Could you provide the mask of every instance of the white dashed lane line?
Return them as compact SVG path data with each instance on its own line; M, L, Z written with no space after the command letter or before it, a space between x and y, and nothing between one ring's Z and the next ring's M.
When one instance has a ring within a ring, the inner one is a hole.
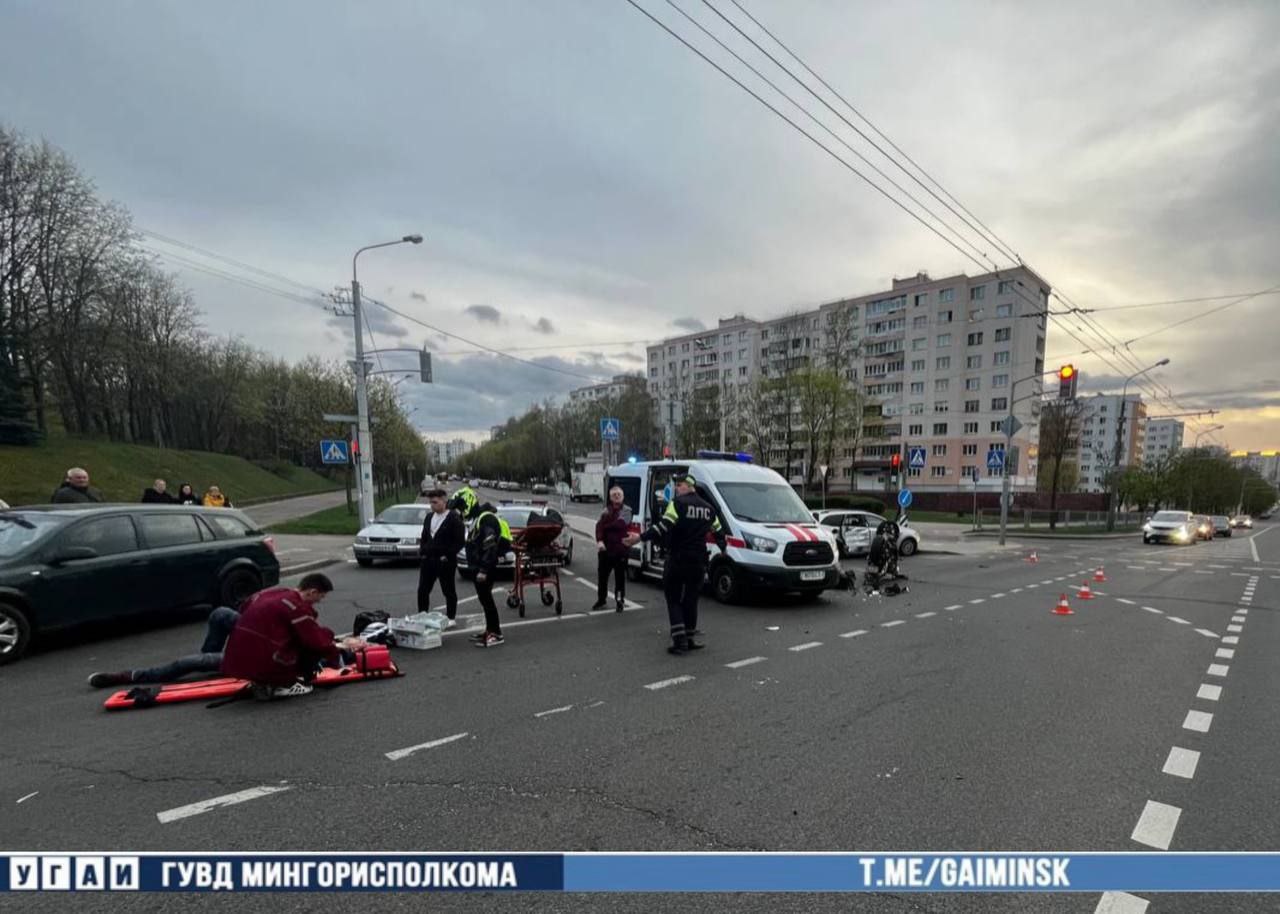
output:
M905 620L899 620L893 620L883 623L881 623L881 627L889 628L900 625L905 624Z
M1204 683L1200 685L1196 697L1203 700L1217 701L1221 698L1222 686Z
M924 619L938 615L936 611L926 611L928 612L917 613L915 618Z
M536 718L542 718L572 710L574 706L572 704L546 710L539 712L535 712L533 716Z
M1195 631L1203 636L1215 639L1219 637L1216 633L1210 630L1201 628L1196 628Z
M1192 709L1188 711L1186 716L1182 725L1184 729L1205 733L1209 731L1214 716L1210 713Z
M1221 639L1223 643L1228 644L1238 644L1239 639L1238 636L1232 635L1227 635Z
M421 744L395 750L385 753L385 757L390 760L395 761L419 752L435 748L468 737L469 733L463 732Z
M1236 634L1242 632L1243 628L1240 624L1232 624L1227 626L1227 631L1231 633Z
M868 634L868 630L855 630L845 633L841 633L838 637L846 639L854 638Z
M823 642L817 641L813 641L792 646L787 650L794 652L799 652L808 650L822 646Z
M1227 648L1218 648L1215 652L1215 657L1222 659L1234 659L1235 649Z
M724 664L726 667L732 669L737 669L765 661L767 658L760 656L756 656Z
M1131 835L1131 839L1139 843L1162 850L1168 850L1181 813L1180 808L1154 801L1148 800Z
M1191 623L1187 620L1183 619L1179 617L1171 616L1167 616L1168 620L1180 624L1188 625Z
M985 602L985 598L976 598L968 601L969 604L972 605L980 604Z
M1227 677L1229 670L1229 666L1224 664L1218 664L1210 664L1207 670L1207 675L1221 677Z
M1136 605L1135 601L1124 598L1116 598L1117 602L1128 605Z
M1171 748L1169 755L1162 769L1164 773L1178 777L1189 779L1193 778L1200 758L1200 752L1175 746Z
M1156 614L1163 614L1163 611L1149 606L1142 606L1141 608L1146 611Z
M252 788L164 811L156 813L159 823L164 824L205 813L223 807L240 804L254 799L290 790L291 786L263 786Z
M681 684L692 681L696 678L691 675L683 675L643 685L645 689L654 691Z
M1104 892L1093 914L1145 914L1148 908L1149 902L1145 899L1123 892Z

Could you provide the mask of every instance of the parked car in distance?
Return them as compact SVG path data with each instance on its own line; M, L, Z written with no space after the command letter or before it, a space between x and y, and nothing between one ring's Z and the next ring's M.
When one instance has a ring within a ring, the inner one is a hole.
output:
M1211 541L1215 535L1214 525L1210 517L1203 515L1194 515L1193 519L1195 526L1197 540Z
M481 487L482 483L480 479L476 478L468 480L468 486L474 489Z
M514 538L529 524L532 517L537 515L551 522L561 524L562 529L556 540L565 554L563 563L566 567L572 563L574 549L573 532L566 520L557 510L541 503L523 502L501 504L495 508L496 513L507 522ZM458 572L463 577L469 579L474 575L468 564L465 548L458 553ZM499 558L498 570L513 569L515 562L515 552L509 550Z
M273 539L237 509L150 504L128 505L74 505L28 507L0 511L0 666L23 656L36 634L87 623L222 605L236 606L255 591L278 584L280 570Z
M879 525L887 519L866 511L831 509L814 513L814 518L819 524L832 530L836 537L839 554L843 558L867 553ZM919 533L910 524L907 519L899 523L900 530L899 551L901 556L911 556L918 551L920 543Z
M1232 526L1229 517L1222 515L1212 516L1212 520L1215 530L1215 535L1228 537L1232 537Z
M551 490L549 486L545 484L534 484L531 488L531 495L547 495L551 494Z
M1198 535L1196 522L1191 512L1172 510L1158 511L1143 527L1143 544L1166 542L1182 545L1194 544Z
M1252 529L1253 525L1253 520L1251 516L1246 514L1241 514L1235 516L1230 519L1230 527L1235 528Z
M376 559L406 560L419 558L419 542L423 525L430 508L422 503L392 505L375 518L373 523L361 529L356 536L352 547L357 563L363 567L371 566Z

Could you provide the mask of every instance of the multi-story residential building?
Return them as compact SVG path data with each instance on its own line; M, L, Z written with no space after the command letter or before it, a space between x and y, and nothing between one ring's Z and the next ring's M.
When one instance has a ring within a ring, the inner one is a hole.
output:
M1280 451L1274 450L1267 450L1258 452L1235 451L1230 454L1231 461L1238 467L1253 469L1265 480L1273 485L1280 486Z
M1116 465L1115 452L1118 428L1120 436L1120 467L1140 465L1145 458L1146 407L1139 393L1126 395L1122 404L1121 396L1099 394L1092 397L1082 398L1082 408L1079 420L1078 449L1067 457L1078 465L1079 472L1078 491L1094 493L1106 491L1108 476Z
M454 439L450 441L441 441L429 440L425 442L428 459L436 466L446 465L475 449L476 445L472 442L461 439Z
M746 385L758 377L779 376L792 368L827 360L834 348L838 369L847 380L861 384L868 401L864 435L856 447L841 448L828 471L831 489L883 490L889 456L914 446L925 448L925 467L907 471L911 488L932 491L962 490L975 471L983 479L1003 474L987 468L987 451L1005 446L1000 426L1011 410L1022 425L1011 442L1022 454L1012 480L1015 489L1034 489L1035 465L1029 455L1039 436L1039 400L1044 364L1048 284L1031 270L1023 267L975 277L960 275L935 280L924 274L894 280L892 289L844 299L763 322L739 316L722 320L717 328L669 339L648 348L648 382L658 407L658 424L669 441L682 418L683 397L700 386ZM799 468L796 440L789 456L780 443L768 459L771 466Z
M646 379L641 375L622 374L614 376L610 381L575 389L569 392L569 400L571 404L589 403L601 400L614 399L621 396L630 389L644 390L646 386Z
M1143 462L1147 465L1152 465L1178 452L1182 448L1185 426L1181 420L1173 419L1151 419L1146 422L1143 452Z

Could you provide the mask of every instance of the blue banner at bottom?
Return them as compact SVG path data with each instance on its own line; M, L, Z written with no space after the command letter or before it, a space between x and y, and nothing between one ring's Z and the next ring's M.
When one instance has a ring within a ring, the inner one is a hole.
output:
M287 891L300 892L405 891L742 892L1280 892L1280 853L1221 852L1045 853L509 853L505 854L301 853L228 854L206 853L62 853L35 852L0 855L0 892L46 891L241 892Z

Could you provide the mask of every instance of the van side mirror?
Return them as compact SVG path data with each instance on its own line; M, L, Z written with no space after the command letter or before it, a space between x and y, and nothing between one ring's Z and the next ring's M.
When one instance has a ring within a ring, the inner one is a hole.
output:
M98 557L98 553L95 549L85 546L67 546L56 551L50 560L50 564L59 565L72 561L94 558Z

